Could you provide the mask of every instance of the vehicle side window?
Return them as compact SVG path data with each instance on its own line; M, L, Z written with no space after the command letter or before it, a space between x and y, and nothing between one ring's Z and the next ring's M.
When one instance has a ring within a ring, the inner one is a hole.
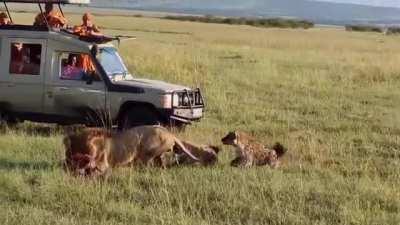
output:
M10 67L9 71L11 74L22 75L40 75L41 55L42 48L41 44L36 44L18 43L14 42L16 43L11 43L10 50L11 48Z
M91 79L94 81L100 81L100 78L90 57L88 54L80 53L61 53L60 58L60 73L59 77L63 80L84 80Z

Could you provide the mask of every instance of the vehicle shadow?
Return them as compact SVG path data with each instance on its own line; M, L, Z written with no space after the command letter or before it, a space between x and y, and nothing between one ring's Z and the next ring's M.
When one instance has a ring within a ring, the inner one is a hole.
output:
M49 170L55 166L45 161L34 162L20 161L15 161L3 158L0 158L0 170L4 170L8 171L13 170Z

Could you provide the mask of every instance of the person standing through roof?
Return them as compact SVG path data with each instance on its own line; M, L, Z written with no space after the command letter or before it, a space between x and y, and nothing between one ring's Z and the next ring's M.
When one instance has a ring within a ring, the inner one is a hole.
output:
M34 26L47 26L46 21L46 19L50 27L56 28L60 28L64 27L67 23L67 19L57 10L54 9L52 3L46 3L45 6L45 12L41 13L40 13L35 17Z
M82 18L82 25L78 26L75 26L73 30L73 33L80 36L93 36L102 37L104 36L100 31L97 26L93 23L93 16L89 13L85 13Z
M74 26L73 33L81 37L102 37L104 36L93 22L93 16L89 13L85 13L82 18L82 25L78 26ZM89 55L87 54L81 54L80 57L79 64L86 73L89 73L95 71L95 67Z
M0 25L10 25L12 24L11 21L6 13L2 12L0 14Z

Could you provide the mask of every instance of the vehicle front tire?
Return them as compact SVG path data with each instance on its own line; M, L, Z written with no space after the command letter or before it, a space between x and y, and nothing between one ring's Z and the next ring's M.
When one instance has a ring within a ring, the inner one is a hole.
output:
M0 111L0 125L3 126L5 125L9 127L13 127L17 125L18 121L17 119L11 116L5 112L4 111Z
M125 112L120 120L119 119L118 128L121 130L125 130L133 127L145 125L161 125L162 121L159 115L155 110L148 107L133 107Z

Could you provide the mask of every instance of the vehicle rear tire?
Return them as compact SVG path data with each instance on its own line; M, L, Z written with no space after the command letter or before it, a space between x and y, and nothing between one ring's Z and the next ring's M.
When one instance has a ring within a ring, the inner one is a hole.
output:
M158 113L154 110L148 107L133 107L125 112L119 122L118 127L121 130L125 130L133 127L145 125L161 125L162 121Z

